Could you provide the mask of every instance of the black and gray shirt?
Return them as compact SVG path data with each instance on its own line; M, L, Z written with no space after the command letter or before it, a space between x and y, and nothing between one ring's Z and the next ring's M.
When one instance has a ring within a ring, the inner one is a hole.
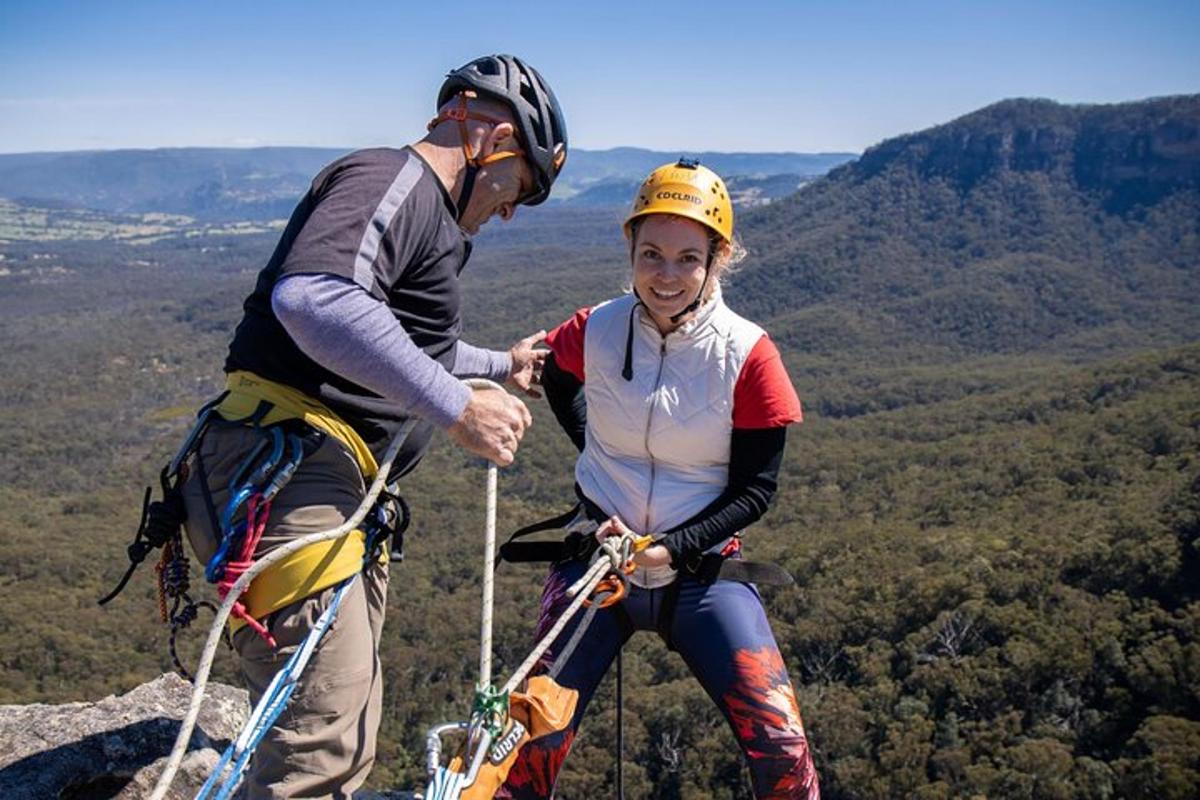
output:
M457 225L453 201L429 166L411 149L373 149L354 152L330 164L314 180L309 191L296 208L274 252L244 305L244 316L235 333L225 365L226 371L245 370L293 387L323 402L354 427L378 457L409 412L400 402L383 397L332 372L305 355L288 334L272 310L271 294L282 277L303 274L328 274L352 281L388 308L416 346L447 370L452 369L461 328L459 275L470 254L471 242ZM425 422L412 433L393 470L394 476L408 470L418 461L432 435L432 426Z

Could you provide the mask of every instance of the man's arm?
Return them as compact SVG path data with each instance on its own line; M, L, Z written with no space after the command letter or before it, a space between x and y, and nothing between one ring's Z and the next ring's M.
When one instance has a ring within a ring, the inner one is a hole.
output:
M458 377L482 377L501 383L506 383L532 397L541 397L540 393L534 387L540 382L544 363L549 351L534 348L545 339L547 333L543 330L521 340L507 351L497 351L480 348L460 340L456 341L455 358L451 373Z
M388 308L352 281L329 274L303 273L286 276L277 283L272 294L272 307L281 324L302 351L321 366L384 397L400 402L411 412L443 428L462 447L501 464L510 464L521 437L532 419L522 402L502 392L473 392L416 346Z
M513 363L511 354L506 351L497 351L475 346L459 339L455 345L454 362L450 371L455 377L464 378L474 377L489 379L501 383L507 380L512 370Z

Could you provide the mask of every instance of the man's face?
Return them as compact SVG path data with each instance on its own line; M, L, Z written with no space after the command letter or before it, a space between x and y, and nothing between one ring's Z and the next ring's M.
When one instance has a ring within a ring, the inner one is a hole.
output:
M505 222L514 216L520 199L530 194L536 188L532 171L524 158L518 156L484 165L479 171L470 200L458 223L467 234L474 235L491 217L498 216Z

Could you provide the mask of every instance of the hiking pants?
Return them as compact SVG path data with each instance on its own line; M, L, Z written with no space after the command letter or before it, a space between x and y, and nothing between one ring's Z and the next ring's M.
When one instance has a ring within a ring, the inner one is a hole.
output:
M384 617L388 577L386 565L374 564L353 581L336 615L301 676L296 689L285 708L254 753L243 791L248 800L267 798L348 798L365 780L374 762L381 707L381 671L377 649ZM316 451L303 459L292 478L273 499L267 526L255 556L300 536L336 527L353 514L366 492L356 463L337 441L327 436ZM263 620L279 645L273 651L250 627L243 627L234 634L233 642L252 705L258 702L274 676L309 633L337 590L335 585L276 611ZM213 427L206 434L199 449L213 503L218 515L227 500L229 479L259 439L259 434L247 427ZM202 565L215 551L219 540L204 500L195 458L183 490L188 516L185 530Z
M820 791L796 698L756 589L749 584L720 580L707 585L681 573L675 615L663 624L674 647L726 718L740 746L749 769L755 797L761 800L818 800ZM659 613L669 588L645 589L631 585L624 601L599 611L557 677L557 683L580 692L575 714L568 728L531 741L523 748L497 798L527 800L548 798L590 699L618 651L635 630L659 630ZM553 567L545 583L536 639L543 637L569 603L564 591L587 570L583 561L573 561ZM537 668L545 672L582 618L581 612L568 624Z

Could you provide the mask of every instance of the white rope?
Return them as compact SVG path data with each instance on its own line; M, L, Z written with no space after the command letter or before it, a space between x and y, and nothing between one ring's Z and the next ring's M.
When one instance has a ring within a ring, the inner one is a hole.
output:
M627 557L632 539L627 533L612 543L607 539L599 545L601 554L580 579L575 582L567 591L567 595L573 598L570 604L560 615L552 627L535 646L528 656L516 670L502 689L502 693L512 692L522 683L541 657L557 638L562 631L583 605L593 590L610 571L620 569Z
M483 597L481 619L480 675L479 686L484 687L491 683L494 594L494 568L495 560L498 469L495 463L488 461L487 468L486 499L483 574ZM504 391L502 386L485 379L469 379L464 382L473 389L487 389Z
M491 683L495 561L497 486L498 469L494 463L489 462L487 473L486 515L485 534L485 549L483 565L483 596L481 628L480 685L487 686Z

